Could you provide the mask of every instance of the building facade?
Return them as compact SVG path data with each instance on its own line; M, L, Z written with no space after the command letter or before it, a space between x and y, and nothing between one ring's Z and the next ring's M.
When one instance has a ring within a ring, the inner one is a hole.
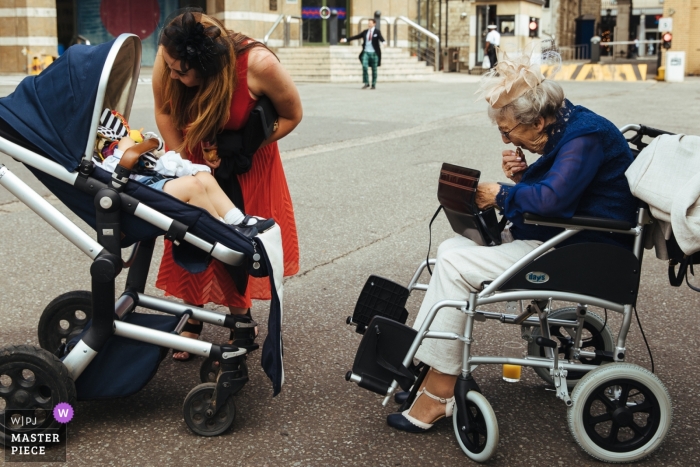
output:
M333 12L339 37L354 35L367 26L367 20L379 12L381 16L380 28L391 45L406 48L422 58L434 48L432 39L407 25L403 18L416 23L439 38L443 61L453 62L457 56L465 69L479 68L483 58L483 46L488 24L496 24L502 36L502 46L508 50L518 50L531 40L553 41L563 49L589 44L591 36L598 35L608 40L659 39L658 20L662 15L674 18L673 50L685 50L687 54L687 72L700 73L699 28L690 26L700 24L700 0L636 0L575 0L119 0L0 0L0 72L28 72L36 56L56 56L75 42L102 43L124 32L133 32L141 38L143 45L143 66L152 65L157 47L157 33L169 16L185 6L196 6L223 21L227 27L260 40L267 38L268 46L324 46L332 42L330 21L322 18L324 7ZM656 54L656 45L641 46L636 52L641 56ZM630 49L626 48L606 53L630 54ZM530 25L535 22L535 34L531 34ZM448 63L442 63L441 69L451 69ZM588 58L579 54L576 58Z
M672 51L685 51L686 55L686 65L685 70L687 74L700 75L700 0L665 0L664 5L664 17L672 18L673 22L673 28Z

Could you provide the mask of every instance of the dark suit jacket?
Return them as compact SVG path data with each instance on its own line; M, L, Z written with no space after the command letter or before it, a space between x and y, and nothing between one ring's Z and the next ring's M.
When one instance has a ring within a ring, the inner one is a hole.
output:
M380 41L383 42L385 41L380 31L375 27L372 39L372 45L378 57L378 66L381 66L381 56ZM357 35L347 38L347 42L358 39L362 38L362 51L359 56L359 60L362 61L362 57L366 43L368 31L370 29L366 29Z

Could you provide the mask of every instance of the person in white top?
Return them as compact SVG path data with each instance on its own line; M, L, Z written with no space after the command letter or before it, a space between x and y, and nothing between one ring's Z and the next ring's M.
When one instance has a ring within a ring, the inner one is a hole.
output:
M500 47L500 34L497 30L497 26L493 24L488 26L488 33L485 40L484 54L488 56L490 63L490 68L494 68L497 63L497 58L496 47Z

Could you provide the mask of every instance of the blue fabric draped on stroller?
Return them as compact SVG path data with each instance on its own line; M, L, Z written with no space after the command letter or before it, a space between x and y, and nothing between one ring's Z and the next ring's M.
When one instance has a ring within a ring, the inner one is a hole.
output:
M217 345L178 336L189 318L231 328L234 324L233 317L143 294L156 236L164 235L201 263L217 259L229 265L243 267L253 276L270 278L272 294L267 336L263 345L261 363L272 383L274 396L280 392L284 379L282 360L282 265L281 240L278 226L250 238L200 209L132 180L119 187L112 174L94 166L92 158L99 118L104 107L117 110L128 119L138 79L141 43L135 35L125 35L99 46L73 46L40 75L23 80L14 93L0 100L0 150L26 165L55 196L97 232L97 241L87 235L7 169L0 166L0 183L91 258L92 292L71 292L55 299L44 312L38 331L43 350L20 345L0 350L0 372L17 375L37 353L43 356L45 381L41 382L53 393L36 407L50 410L59 402L70 402L76 398L85 399L127 396L141 389L155 373L167 347L206 357L205 366L218 361L216 374L189 393L208 394L217 417L204 416L186 399L184 417L191 429L202 436L220 434L231 426L234 414L232 397L247 381L246 350L229 345ZM115 277L129 266L126 290L115 300ZM135 244L131 259L123 261L121 249ZM133 313L137 306L165 313L161 315ZM4 445L13 428L2 425L0 440ZM56 428L49 419L38 431ZM46 355L46 351L62 354L62 361ZM61 320L69 322L68 328L57 325ZM86 315L76 318L78 308ZM15 409L8 404L6 414ZM69 373L68 383L61 374Z

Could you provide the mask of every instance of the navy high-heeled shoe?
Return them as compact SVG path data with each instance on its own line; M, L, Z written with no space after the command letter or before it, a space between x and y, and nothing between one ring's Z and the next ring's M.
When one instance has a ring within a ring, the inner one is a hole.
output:
M396 413L388 415L387 420L388 425L394 428L404 431L414 433L422 433L427 431L439 420L443 418L452 416L454 408L455 402L454 396L450 398L441 398L436 396L429 392L424 388L418 392L414 401L410 408L400 413ZM425 395L445 405L445 414L441 414L430 423L425 423L408 414L421 395Z

